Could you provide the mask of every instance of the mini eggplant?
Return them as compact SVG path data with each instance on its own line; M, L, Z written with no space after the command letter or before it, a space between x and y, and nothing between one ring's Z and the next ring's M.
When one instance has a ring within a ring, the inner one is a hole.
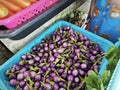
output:
M74 76L77 76L78 74L78 70L76 69L75 68L72 72L73 77Z
M86 68L87 70L87 65L84 63L81 64L81 69L85 70Z
M80 81L79 77L75 77L74 80L74 82L79 83L77 82L81 82Z
M24 79L25 78L26 78L30 76L30 72L28 71L27 71L23 72Z
M23 80L24 78L24 77L23 73L19 73L17 76L17 80Z
M35 77L35 81L40 81L41 79L41 75L36 75Z
M16 86L17 84L17 80L15 79L11 79L10 82L11 87L12 86Z
M25 81L20 81L19 84L19 86L23 88L25 85Z
M58 90L59 88L59 86L56 82L53 87L54 90Z
M49 83L45 83L44 86L45 89L47 90L51 90L52 88L52 87Z
M40 57L38 56L34 56L34 60L37 61L41 60L40 59Z

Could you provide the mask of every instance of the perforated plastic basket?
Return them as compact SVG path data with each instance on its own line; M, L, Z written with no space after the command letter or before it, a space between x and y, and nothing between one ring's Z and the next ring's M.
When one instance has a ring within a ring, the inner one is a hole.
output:
M0 88L3 90L14 90L9 84L8 80L7 82L7 77L5 75L6 70L10 69L13 65L13 64L18 63L22 55L27 53L28 51L29 53L33 46L35 46L37 44L39 44L42 40L43 39L54 32L56 29L57 28L63 26L69 26L73 28L73 30L78 32L89 38L90 40L96 42L98 44L99 44L100 47L105 53L107 49L112 45L114 44L112 43L111 42L96 35L90 32L79 27L67 22L63 21L60 21L56 23L46 30L33 40L29 43L23 48L19 51L5 63L0 67L0 86L1 84ZM99 73L100 75L102 71L106 69L106 67L107 61L104 57L102 61L103 62L100 67L100 69Z
M55 3L59 1L60 0L38 0L37 2L26 8L17 13L12 16L2 20L0 20L0 26L4 26L8 28L10 31L13 27L14 28L18 26L24 22L28 20L34 16L40 13L41 13L51 6Z

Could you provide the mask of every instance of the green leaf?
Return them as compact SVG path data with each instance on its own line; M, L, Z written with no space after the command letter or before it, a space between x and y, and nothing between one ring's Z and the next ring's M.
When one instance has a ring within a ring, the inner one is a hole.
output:
M87 77L85 81L87 86L88 86L89 89L87 90L104 90L104 87L102 81L94 71L92 71L88 77Z
M90 90L97 90L97 89L92 87L88 85L86 85L87 89Z
M113 55L116 51L118 49L114 46L111 46L107 51L105 56L107 60L108 59L109 60Z
M109 82L111 74L110 76L110 70L107 70L103 72L101 78L102 81L104 86L107 86Z

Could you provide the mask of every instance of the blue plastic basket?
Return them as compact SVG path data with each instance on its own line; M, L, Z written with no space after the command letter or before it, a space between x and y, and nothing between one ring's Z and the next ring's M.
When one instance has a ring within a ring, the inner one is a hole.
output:
M56 28L60 27L64 25L65 26L69 26L73 28L73 30L79 32L90 39L92 41L97 42L95 43L99 44L100 47L105 53L107 49L112 45L113 45L113 43L109 41L94 34L75 25L72 24L64 21L60 21L58 22L57 22L49 28L42 33L36 38L29 43L23 48L19 51L12 57L0 67L0 86L1 90L16 90L10 86L8 81L6 80L7 78L5 75L6 70L10 69L13 65L13 64L18 63L22 55L25 54L30 51L32 47L41 42L42 39L53 33L56 29ZM105 63L102 63L100 69L99 73L101 74L102 71L106 69L107 60L104 58L103 57L103 62Z
M120 71L119 73L120 67L120 58L113 73L108 86L107 89L108 90L120 90ZM119 41L115 43L115 46L119 48L120 48L120 42Z
M115 43L115 47L116 46L120 48L120 41L119 41Z

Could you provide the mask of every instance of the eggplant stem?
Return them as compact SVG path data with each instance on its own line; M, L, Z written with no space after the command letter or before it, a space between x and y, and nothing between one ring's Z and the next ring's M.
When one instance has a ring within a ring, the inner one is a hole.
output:
M70 90L71 81L68 81L67 90Z
M33 89L34 82L32 81L30 77L25 78L29 81L29 85L27 82L27 84L30 89L31 90Z
M59 77L59 73L55 70L54 71Z
M48 69L45 74L44 77L44 81L42 82L45 82L45 79L50 71L50 69Z

